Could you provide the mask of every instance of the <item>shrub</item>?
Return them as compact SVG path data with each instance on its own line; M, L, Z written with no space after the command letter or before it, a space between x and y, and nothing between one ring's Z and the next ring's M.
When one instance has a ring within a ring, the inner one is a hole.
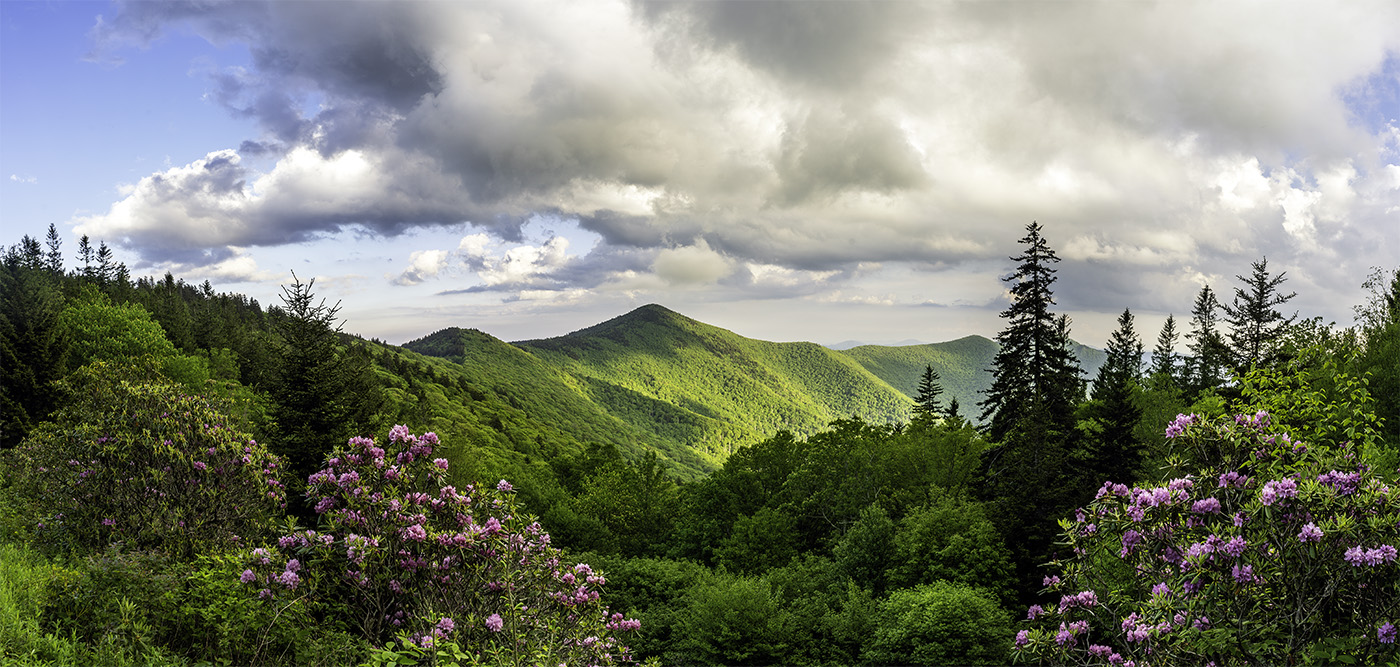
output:
M880 606L874 634L862 654L863 661L880 664L921 665L1004 665L1008 657L1004 641L1010 633L1009 613L999 607L993 596L978 588L940 580L933 584L895 591Z
M354 438L330 454L325 468L307 478L308 500L321 517L321 530L298 530L279 539L276 547L258 548L248 554L249 566L239 577L265 598L289 605L307 597L342 607L348 623L377 647L402 634L423 649L445 640L470 648L475 658L502 664L608 663L628 660L629 651L613 635L639 625L607 611L598 598L605 579L585 564L566 568L537 521L518 512L510 485L502 480L495 488L455 487L446 484L448 461L431 457L438 440L431 432L416 437L403 426L395 426L384 449L368 438Z
M33 535L40 544L91 552L119 542L134 549L157 549L186 558L212 547L234 546L243 538L260 538L272 529L284 499L281 483L275 478L279 460L246 435L227 429L225 417L207 400L184 393L180 387L100 362L82 368L65 381L77 400L57 413L52 422L37 427L19 448L16 487L40 518Z
M1166 433L1200 467L1157 488L1136 488L1106 483L1096 499L1072 521L1062 521L1065 557L1053 563L1045 584L1060 602L1031 608L1032 627L1017 634L1017 658L1059 664L1118 664L1149 659L1155 664L1253 663L1282 664L1299 660L1383 662L1396 659L1395 623L1400 620L1400 578L1397 574L1396 545L1400 538L1400 498L1362 462L1356 446L1344 441L1336 450L1296 441L1272 428L1267 412L1211 421L1181 414Z

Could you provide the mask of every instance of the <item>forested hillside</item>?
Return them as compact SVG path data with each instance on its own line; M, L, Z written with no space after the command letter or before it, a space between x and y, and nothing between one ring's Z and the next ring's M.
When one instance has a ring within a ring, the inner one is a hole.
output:
M695 321L656 305L649 305L595 326L558 338L520 342L515 344L586 383L591 398L613 413L635 423L650 423L655 432L694 447L709 461L718 465L741 443L758 441L784 428L802 434L814 433L836 418L858 417L878 424L907 420L910 400L840 354L812 343L774 343L750 339Z

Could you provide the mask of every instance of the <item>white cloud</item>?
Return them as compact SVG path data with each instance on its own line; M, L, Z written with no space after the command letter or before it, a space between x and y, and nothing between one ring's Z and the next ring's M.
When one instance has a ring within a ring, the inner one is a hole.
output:
M439 250L424 250L411 253L409 267L405 269L392 281L396 284L406 286L421 284L426 280L437 277L447 264L449 255L447 251Z
M38 184L38 178L31 176L20 176L16 174L11 174L8 179L15 182L26 184Z

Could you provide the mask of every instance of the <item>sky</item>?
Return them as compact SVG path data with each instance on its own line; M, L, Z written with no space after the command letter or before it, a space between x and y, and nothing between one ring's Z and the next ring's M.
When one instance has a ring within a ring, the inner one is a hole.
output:
M449 326L477 328L506 340L558 336L653 302L749 337L781 341L935 342L998 332L1019 239L1034 220L1057 255L1056 311L1071 315L1075 339L1102 348L1125 307L1149 349L1168 313L1185 324L1197 291L1208 284L1226 301L1259 258L1287 276L1288 310L1348 326L1370 269L1400 267L1400 2L839 2L331 2L36 2L0 1L0 244L59 229L72 267L80 235L108 244L136 276L172 274L273 305L294 273L340 310L346 331L399 344Z

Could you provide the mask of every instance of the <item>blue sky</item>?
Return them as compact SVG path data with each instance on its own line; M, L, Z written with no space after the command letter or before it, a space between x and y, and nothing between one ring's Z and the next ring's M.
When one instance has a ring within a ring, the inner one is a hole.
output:
M1132 308L1148 344L1169 312L1183 318L1203 283L1225 296L1261 255L1287 274L1299 313L1348 324L1369 268L1400 266L1400 10L1395 3L854 3L248 2L0 2L0 243L59 227L71 256L82 233L110 244L136 275L174 274L271 303L293 271L342 304L347 330L399 343L450 325L479 328L508 340L559 335L652 301L752 337L780 340L937 341L998 331L1005 276L1026 224L1038 219L1061 259L1056 295L1079 340L1102 346L1123 307Z

